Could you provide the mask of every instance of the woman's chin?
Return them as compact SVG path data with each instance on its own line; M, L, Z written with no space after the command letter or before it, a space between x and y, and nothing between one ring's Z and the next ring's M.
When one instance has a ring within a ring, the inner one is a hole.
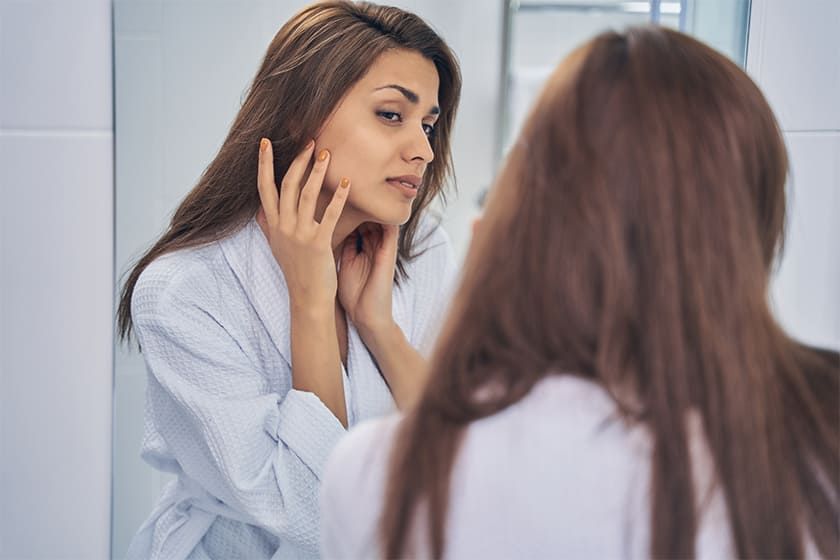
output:
M371 213L369 221L385 225L401 226L408 222L411 216L412 207L407 205L404 210L399 210L395 209L390 211Z

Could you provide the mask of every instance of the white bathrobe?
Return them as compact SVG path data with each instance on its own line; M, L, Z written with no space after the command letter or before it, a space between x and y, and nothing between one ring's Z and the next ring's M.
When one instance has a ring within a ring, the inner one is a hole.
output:
M281 271L259 226L252 219L242 230L224 240L199 248L179 251L156 259L141 275L132 297L132 317L148 370L143 458L155 467L178 476L165 490L159 503L130 545L128 558L271 558L298 558L318 555L319 529L318 489L327 456L346 431L315 394L292 389L288 291ZM456 272L451 245L444 231L426 219L418 232L419 248L428 250L407 265L409 278L393 290L393 316L413 346L427 352L438 329ZM394 411L394 401L377 366L353 325L348 323L348 357L343 373L349 425Z
M453 467L444 557L454 559L594 559L649 558L650 524L649 484L653 444L649 432L642 425L629 426L621 420L613 399L598 385L570 375L551 375L540 381L525 398L497 413L469 424ZM388 463L401 416L392 415L357 426L335 449L326 468L322 488L322 552L325 558L355 559L380 557L379 524L388 474ZM718 559L735 557L725 503L720 487L713 484L711 463L696 416L688 425L696 488L703 504L695 550L697 558ZM423 519L411 539L419 538L416 558L429 557Z

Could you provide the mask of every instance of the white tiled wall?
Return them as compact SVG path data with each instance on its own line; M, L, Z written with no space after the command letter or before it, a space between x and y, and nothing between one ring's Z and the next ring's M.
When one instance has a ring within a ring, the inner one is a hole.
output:
M113 247L112 104L110 3L106 0L0 0L0 558L106 558L109 540L112 364L111 360Z
M111 130L111 100L110 63L110 11L107 0L1 0L3 27L0 37L0 56L2 60L3 78L0 84L0 122L4 128L82 130Z
M836 0L753 0L753 14L749 52L748 70L757 79L786 131L806 131L823 130L837 133L840 129L840 43L837 36L840 29L840 3Z
M835 0L753 0L748 61L748 70L767 96L783 128L791 162L791 178L788 186L789 208L786 248L772 287L772 294L778 318L790 333L807 343L840 349L840 196L840 34L840 3Z

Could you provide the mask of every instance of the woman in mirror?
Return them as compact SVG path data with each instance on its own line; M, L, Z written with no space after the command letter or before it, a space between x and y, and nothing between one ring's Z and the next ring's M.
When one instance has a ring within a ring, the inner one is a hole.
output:
M575 558L787 558L840 556L838 537L840 461L840 356L800 345L780 329L768 305L768 283L782 238L785 213L786 151L776 120L760 91L740 68L708 47L679 32L654 27L604 33L573 53L552 75L501 172L465 262L463 279L431 360L428 385L406 416L381 419L356 428L335 450L322 483L322 551L326 557Z
M427 214L428 206L441 194L451 170L450 136L460 92L460 72L451 50L419 17L401 10L364 3L326 2L302 10L278 31L220 151L176 211L168 229L132 270L121 293L119 323L122 339L135 334L148 368L148 381L143 459L176 477L130 545L130 558L294 558L318 555L318 489L326 458L348 426L411 404L424 381L425 362L422 352L433 338L455 269L449 238Z

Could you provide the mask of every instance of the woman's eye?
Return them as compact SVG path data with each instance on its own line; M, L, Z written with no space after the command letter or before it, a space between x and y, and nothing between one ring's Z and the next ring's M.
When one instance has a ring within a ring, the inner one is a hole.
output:
M390 123L401 123L403 119L401 113L397 112L389 111L377 111L376 115ZM433 124L423 123L422 127L427 137L431 137L434 133L435 128Z
M380 111L376 113L382 118L390 122L401 122L401 117L400 113L387 111Z

